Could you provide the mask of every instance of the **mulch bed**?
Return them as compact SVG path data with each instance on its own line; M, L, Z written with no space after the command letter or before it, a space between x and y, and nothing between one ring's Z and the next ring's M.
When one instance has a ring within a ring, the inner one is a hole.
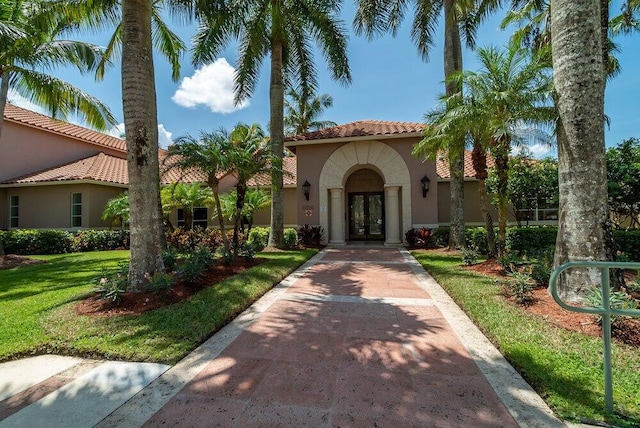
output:
M9 269L21 266L34 265L45 263L47 262L43 260L32 259L26 256L17 255L13 254L7 254L9 255L0 256L0 269Z
M75 310L78 315L103 316L137 315L155 309L179 302L197 293L204 288L210 287L232 276L242 272L267 260L258 258L248 261L242 258L237 258L230 267L220 263L210 267L199 282L191 284L177 283L165 294L153 292L135 293L125 293L118 304L102 299L97 295L89 297L76 303Z

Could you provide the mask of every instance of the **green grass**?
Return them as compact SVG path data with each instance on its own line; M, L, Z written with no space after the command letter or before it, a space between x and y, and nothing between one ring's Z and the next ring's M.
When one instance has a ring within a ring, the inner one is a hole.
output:
M273 253L259 253L259 257L269 260L224 281L215 287L210 287L179 303L136 316L98 317L78 316L73 309L73 302L93 291L90 281L99 274L103 267L115 267L119 262L128 260L128 251L99 252L37 257L48 260L47 264L19 268L0 272L0 361L26 355L46 352L114 359L159 362L174 364L245 309L253 302L317 252L316 249Z
M614 422L619 426L640 426L640 350L614 342L613 353L614 401L617 415L607 415L604 406L604 380L602 358L603 346L601 338L594 338L554 326L537 317L528 314L508 302L499 295L500 289L491 278L462 269L460 257L443 254L416 252L415 257L471 318L536 391L543 397L559 418L570 420L593 420Z

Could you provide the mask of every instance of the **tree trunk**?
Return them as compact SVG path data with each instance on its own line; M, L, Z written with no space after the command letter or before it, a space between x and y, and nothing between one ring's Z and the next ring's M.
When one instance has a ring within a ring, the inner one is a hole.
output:
M1 138L4 120L4 114L5 108L8 98L9 83L10 73L4 70L0 75L1 82L0 83L0 138Z
M450 231L449 248L462 248L465 244L464 196L464 142L460 141L460 147L450 148L449 158L450 178L450 196L451 201L450 216ZM458 24L455 15L455 0L444 0L445 33L444 44L444 68L445 80L455 72L463 71L461 43ZM454 82L448 82L446 86L446 95L449 97L461 91L462 87Z
M272 196L270 230L268 247L284 248L284 208L283 175L284 135L284 99L283 62L283 47L281 41L272 40L271 61L270 94L270 139L273 156L271 174L271 186Z
M129 291L142 291L148 280L146 276L165 271L162 256L162 218L158 210L160 195L159 183L158 136L155 83L151 38L151 22L152 0L126 0L122 2L123 29L122 76L123 108L127 148L127 159L129 183L130 213L131 260L129 272Z
M225 224L224 217L219 196L219 189L217 183L208 182L209 186L212 190L213 195L217 213L221 234L221 239L222 239L225 251L228 254L230 251L230 247L228 238L226 234Z
M486 152L479 143L474 143L472 155L472 159L474 170L476 171L475 176L478 181L478 190L481 214L485 220L485 227L487 234L487 255L490 260L496 257L496 247L495 236L492 217L489 211L489 205L486 184L486 180L488 176L486 161Z
M236 206L236 211L234 217L235 222L234 229L233 241L234 245L234 254L238 256L239 246L239 232L242 226L242 221L243 217L242 212L244 206L246 193L247 189L246 183L241 183L239 182L236 186L236 193L237 197Z
M184 225L184 229L187 230L192 230L193 226L193 210L192 206L187 208L183 208Z
M498 180L497 187L498 209L498 240L497 251L498 257L503 257L505 253L506 241L507 211L507 197L508 175L508 159L510 147L510 140L503 137L496 145L496 149L494 153L496 172Z
M605 69L603 61L600 0L551 0L551 27L554 79L554 83L557 93L557 105L560 117L558 131L559 209L558 232L554 264L558 266L568 261L583 260L605 260L607 255L604 227L608 221L607 185L604 136L604 103ZM562 298L569 301L581 301L584 291L600 284L599 269L579 270L575 269L559 279L559 291Z

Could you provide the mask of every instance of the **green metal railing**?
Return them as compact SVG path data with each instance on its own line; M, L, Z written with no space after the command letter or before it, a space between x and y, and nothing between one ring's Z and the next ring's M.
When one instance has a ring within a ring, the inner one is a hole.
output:
M604 366L605 398L606 410L610 413L614 412L613 403L612 367L611 348L611 315L618 316L640 317L640 310L622 309L610 308L610 269L629 269L640 270L640 263L597 261L577 261L566 263L553 271L550 278L550 291L555 301L563 308L570 311L599 315L602 317L602 326L604 346L603 362ZM602 290L607 292L602 292L602 306L598 307L591 307L573 306L568 304L561 299L558 294L557 283L559 275L564 271L575 267L592 268L599 268L601 272L601 282Z

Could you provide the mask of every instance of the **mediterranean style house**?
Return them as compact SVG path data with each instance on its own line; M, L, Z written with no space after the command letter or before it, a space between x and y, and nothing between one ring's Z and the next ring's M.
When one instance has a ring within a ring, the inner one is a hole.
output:
M448 224L450 204L448 168L444 160L424 161L411 156L412 147L421 137L422 124L378 121L359 121L289 138L285 144L292 155L285 158L285 226L293 227L305 224L322 226L325 242L337 245L350 241L372 240L391 245L402 244L406 230L422 227L433 228ZM7 103L3 131L0 141L0 229L31 228L49 228L75 230L86 228L109 228L110 222L100 219L106 202L128 188L125 140L70 124ZM470 224L482 224L470 153L465 154L465 220ZM185 176L174 172L162 176L162 183L167 184L178 181L202 182L204 178L195 173ZM215 226L216 222L209 219L211 210L203 207L193 214L197 224ZM255 225L269 225L269 209L255 215ZM256 186L270 186L269 176L255 176L250 184ZM228 191L235 184L232 176L222 176L221 191ZM172 224L179 224L179 213L173 213ZM160 150L159 157L165 157L166 151Z

